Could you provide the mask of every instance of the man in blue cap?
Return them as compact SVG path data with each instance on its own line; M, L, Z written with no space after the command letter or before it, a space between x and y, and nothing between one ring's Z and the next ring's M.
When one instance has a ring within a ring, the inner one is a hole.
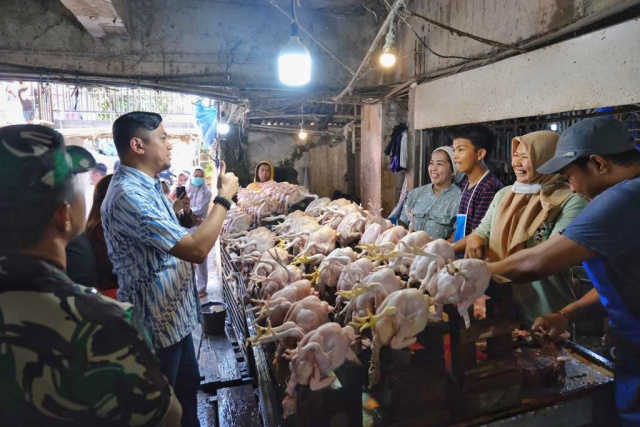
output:
M616 340L616 403L624 425L640 425L640 303L640 214L640 154L630 133L622 123L610 118L593 118L581 121L565 131L559 140L554 157L538 169L541 174L561 173L570 183L574 191L590 199L590 203L563 232L536 247L521 251L501 261L489 264L491 271L517 281L532 280L561 272L581 263L595 286L584 297L555 313L536 319L532 330L552 339L557 339L568 327L570 323L604 312L610 318L611 328Z
M102 297L94 289L74 284L64 272L67 263L65 247L85 229L85 213L82 180L73 178L78 174L89 172L96 164L90 153L79 147L65 147L61 134L45 126L19 125L0 128L0 334L0 423L4 426L76 426L127 425L132 426L179 425L181 414L180 406L154 354L144 330L133 314L132 306Z

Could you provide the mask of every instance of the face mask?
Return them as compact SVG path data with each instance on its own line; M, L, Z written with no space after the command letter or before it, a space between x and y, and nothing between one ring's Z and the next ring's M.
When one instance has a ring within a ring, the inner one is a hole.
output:
M542 188L539 184L529 184L521 183L516 181L512 187L512 192L516 194L536 194L540 192Z
M191 178L192 185L199 187L203 185L204 183L204 178L202 177L195 177Z

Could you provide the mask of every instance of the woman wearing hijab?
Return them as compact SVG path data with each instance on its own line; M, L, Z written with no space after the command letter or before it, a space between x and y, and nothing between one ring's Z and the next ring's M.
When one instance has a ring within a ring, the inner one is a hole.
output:
M432 183L416 188L409 192L399 220L405 225L409 224L413 218L415 230L423 230L434 239L448 239L455 231L456 218L461 197L461 191L455 184L457 175L453 165L453 151L451 147L439 147L432 152L428 168L428 172Z
M176 183L171 190L169 197L172 201L176 200L176 191L177 187L182 186L186 186L189 178L191 174L187 171L182 171L178 174Z
M204 170L200 167L196 167L190 177L186 190L187 195L189 198L191 212L183 212L187 215L192 214L191 217L195 217L196 221L196 225L186 230L192 234L196 231L200 224L207 216L212 195L212 193L205 181L205 175ZM199 296L202 297L206 295L208 275L207 259L200 264L196 264L196 283Z
M537 172L538 167L551 159L554 155L559 135L549 131L538 131L514 138L512 142L512 164L516 177L516 182L511 186L507 186L498 192L480 225L464 241L465 257L482 259L488 257L490 261L497 261L523 249L533 247L563 231L586 206L586 200L571 191L569 184L565 182L559 174L544 175ZM514 297L521 320L530 324L538 316L551 312L556 312L576 299L570 287L571 279L570 270L529 284L517 284L514 288Z
M274 168L272 164L268 161L261 161L256 167L254 175L254 180L246 189L253 190L258 190L259 188L258 183L268 182L266 181L274 180Z

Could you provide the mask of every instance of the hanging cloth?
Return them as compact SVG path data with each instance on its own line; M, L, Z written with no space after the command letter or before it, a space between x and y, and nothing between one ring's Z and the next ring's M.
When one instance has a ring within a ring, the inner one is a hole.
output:
M400 216L406 200L408 193L408 184L407 173L405 175L401 192L398 203L396 205L393 209L388 218L395 223Z
M408 135L407 131L405 131L401 134L400 149L400 160L399 165L402 170L406 170L407 168L407 164L408 150L407 145L408 139Z

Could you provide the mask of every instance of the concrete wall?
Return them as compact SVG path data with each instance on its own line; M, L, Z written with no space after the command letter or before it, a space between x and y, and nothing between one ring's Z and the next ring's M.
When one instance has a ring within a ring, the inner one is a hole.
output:
M411 2L409 8L417 13L462 31L507 44L513 44L532 39L624 2L623 0L437 0ZM429 52L418 40L412 31L401 23L399 27L397 42L400 57L409 58L399 62L395 76L396 80L404 80L416 76L420 76L466 62L465 58L441 58ZM494 52L496 48L465 37L460 37L450 32L427 23L417 18L408 18L409 23L421 35L432 50L441 55L474 58L484 57Z
M311 136L305 141L300 141L296 135L271 132L249 132L246 142L242 144L242 154L238 148L235 140L222 141L221 148L224 154L223 158L229 165L229 169L234 171L240 178L241 185L245 186L252 181L255 167L260 161L268 160L275 165L275 178L279 181L286 181L302 185L304 178L304 168L308 166L311 190L322 197L331 197L336 190L343 192L348 192L347 142L343 139L331 140L325 137L315 137Z
M125 23L129 38L93 38L70 11L58 0L3 0L0 4L0 54L1 62L13 63L67 70L135 77L142 74L165 75L204 73L211 74L211 83L249 88L260 86L280 86L276 76L277 54L289 37L289 20L266 1L140 0L133 1L113 0L114 5ZM375 18L362 9L360 13L348 15L316 13L306 5L298 10L300 23L353 68L357 67L376 31ZM341 89L350 77L349 73L302 33L299 38L310 48L313 60L312 86L328 86Z
M417 128L433 128L473 122L482 122L628 104L640 102L640 19L626 22L483 67L429 82L418 86L415 113L415 120Z

